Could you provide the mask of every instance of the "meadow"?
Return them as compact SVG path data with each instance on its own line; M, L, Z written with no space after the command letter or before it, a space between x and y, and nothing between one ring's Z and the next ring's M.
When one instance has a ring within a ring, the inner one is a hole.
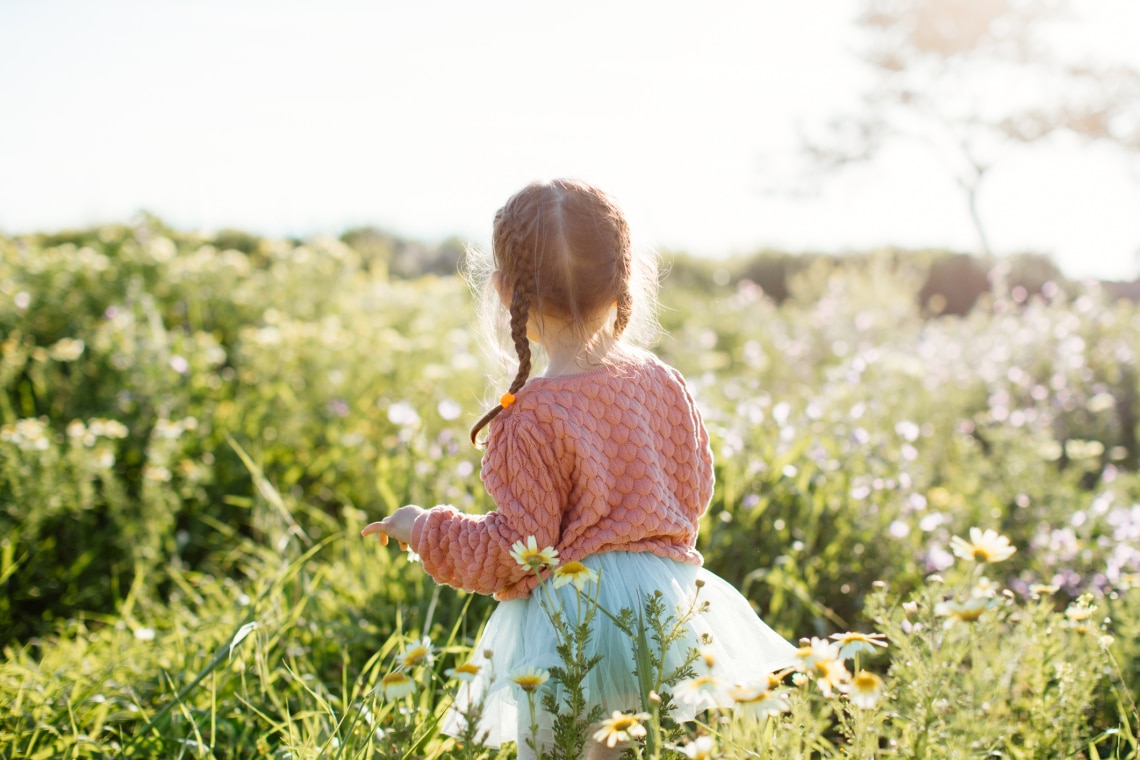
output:
M479 453L466 439L470 424L500 392L510 369L491 363L472 329L472 297L458 276L395 277L375 251L338 240L278 241L181 233L145 216L133 223L0 242L0 758L312 758L514 757L514 747L490 750L442 735L438 728L492 602L432 583L409 554L359 538L360 528L401 505L449 503L474 513L494 508L479 485ZM664 281L660 355L686 374L712 435L718 483L697 544L709 568L739 587L769 624L803 648L800 671L732 689L725 663L701 662L655 684L666 699L708 699L702 721L677 726L655 706L629 721L635 757L687 758L1137 758L1140 722L1140 484L1137 433L1140 309L1090 284L1049 281L1031 290L1011 282L1008 264L991 268L989 290L965 316L933 316L919 296L929 270L923 259L884 251L839 264L820 260L796 273L779 303L750 280L677 269Z

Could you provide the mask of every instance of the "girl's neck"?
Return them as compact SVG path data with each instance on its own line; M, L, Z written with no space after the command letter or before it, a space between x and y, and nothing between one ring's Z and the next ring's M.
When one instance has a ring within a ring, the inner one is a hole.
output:
M603 330L584 341L565 331L555 333L560 339L544 340L543 345L550 360L543 374L546 377L558 377L576 374L598 368L612 360L619 343L608 331Z

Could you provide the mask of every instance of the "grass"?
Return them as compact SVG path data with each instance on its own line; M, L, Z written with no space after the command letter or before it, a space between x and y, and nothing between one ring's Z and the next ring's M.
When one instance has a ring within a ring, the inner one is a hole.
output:
M436 585L406 555L359 540L362 525L404 503L451 503L470 512L492 508L478 484L478 453L466 444L466 427L497 391L469 325L469 295L454 278L389 281L335 240L290 244L261 240L243 253L143 222L88 231L62 244L0 238L0 757L513 757L439 734L439 722L458 687L446 673L468 659L491 602ZM1140 312L1072 282L1048 296L1021 297L1000 285L965 318L925 318L916 300L923 273L896 256L871 257L856 268L822 264L796 275L790 299L779 306L747 283L664 288L666 340L656 349L688 377L713 438L718 484L698 542L710 568L741 588L769 624L793 642L847 631L880 632L890 646L841 661L849 675L826 695L812 667L756 688L729 713L714 709L672 734L651 718L641 756L682 757L712 743L716 757L1136 757L1140 643L1140 479L1137 475L1136 407ZM985 527L1008 537L1017 553L983 567L953 554L951 538ZM851 700L852 678L861 670L883 678L882 695L866 708ZM400 665L406 645L431 640L434 658L413 668ZM385 690L395 673L408 676L415 692L399 697ZM973 604L981 610L972 623L959 618Z

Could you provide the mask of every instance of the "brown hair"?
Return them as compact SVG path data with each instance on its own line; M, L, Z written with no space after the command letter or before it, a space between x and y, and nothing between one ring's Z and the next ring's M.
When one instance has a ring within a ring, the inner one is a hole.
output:
M581 181L558 179L529 185L510 198L495 215L493 233L493 260L502 286L509 295L510 334L518 360L518 370L507 392L513 395L523 387L531 372L531 351L526 328L533 308L535 315L550 314L567 320L573 328L587 334L589 325L616 303L616 315L612 329L614 337L619 337L629 324L634 300L631 288L632 260L629 226L615 202L601 190ZM500 403L485 414L471 429L471 439L474 444L480 431L505 408Z

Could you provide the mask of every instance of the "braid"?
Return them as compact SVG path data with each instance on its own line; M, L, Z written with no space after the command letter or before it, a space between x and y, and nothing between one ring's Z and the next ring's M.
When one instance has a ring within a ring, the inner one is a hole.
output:
M530 376L530 342L527 337L527 323L530 318L530 305L534 298L535 281L534 273L527 271L533 268L529 256L520 256L518 275L511 290L511 339L514 343L515 356L519 356L519 370L506 393L518 393Z
M514 281L511 285L510 322L510 331L512 340L519 363L517 373L508 390L508 394L514 395L524 386L530 375L532 360L531 348L527 334L530 306L533 299L534 279L533 270L533 257L522 254L517 250L520 246L519 238L523 236L516 230L505 230L506 247L509 251L506 259L516 263ZM470 437L473 444L478 446L477 437L479 432L504 409L503 403L499 403L476 422L470 432Z
M619 256L616 266L615 278L616 304L617 308L613 331L614 338L620 337L629 323L632 314L633 300L631 289L632 267L632 258L630 234L627 221L610 199L606 198L605 202L613 225L613 249Z
M613 304L617 308L612 328L613 339L620 338L630 326L636 295L641 298L641 281L635 275L628 223L613 199L597 188L571 179L530 184L511 198L495 215L493 231L493 256L500 296L508 297L510 335L518 361L518 370L503 400L509 405L514 395L525 386L533 366L527 327L531 318L555 317L586 343L593 340ZM472 442L478 445L478 434L505 408L501 401L476 423L470 433Z
M631 317L633 301L628 282L628 279L621 284L616 301L617 309L613 329L614 338L620 337L629 323Z

